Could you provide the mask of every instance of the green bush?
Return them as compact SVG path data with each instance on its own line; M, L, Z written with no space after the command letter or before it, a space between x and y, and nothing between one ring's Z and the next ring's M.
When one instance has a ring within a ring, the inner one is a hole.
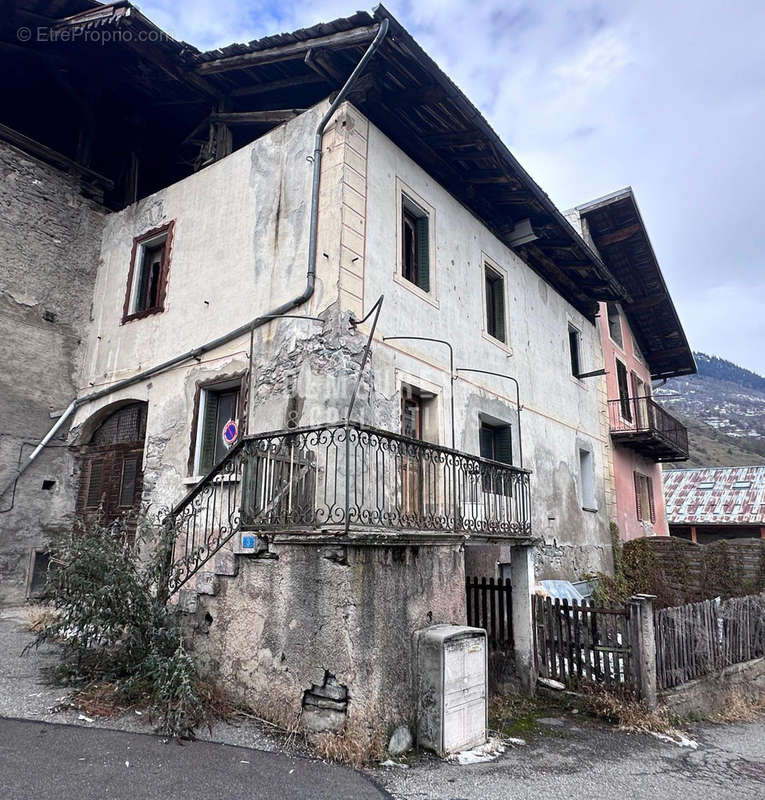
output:
M55 677L68 683L111 682L122 702L149 702L161 732L174 737L191 738L196 726L207 720L204 705L200 695L200 675L186 648L175 616L167 607L167 557L172 545L172 530L143 519L135 521L124 518L108 525L96 520L78 523L70 530L55 537L51 543L51 557L44 599L54 607L54 614L38 632L30 648L45 642L57 642L60 646L61 660ZM135 527L135 544L130 544L129 531Z

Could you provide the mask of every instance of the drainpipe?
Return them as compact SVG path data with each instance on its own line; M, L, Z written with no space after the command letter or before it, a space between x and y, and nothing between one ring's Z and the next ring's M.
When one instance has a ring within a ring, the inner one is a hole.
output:
M50 441L79 407L134 385L170 368L193 358L198 358L203 354L256 329L267 323L274 317L282 317L311 298L315 289L320 172L324 131L329 121L347 95L368 62L377 50L388 32L389 21L385 18L379 25L377 34L317 126L314 143L312 186L306 287L300 295L228 333L194 349L186 352L102 390L72 400L64 412L26 460L14 473L7 483L0 488L0 498L12 487Z

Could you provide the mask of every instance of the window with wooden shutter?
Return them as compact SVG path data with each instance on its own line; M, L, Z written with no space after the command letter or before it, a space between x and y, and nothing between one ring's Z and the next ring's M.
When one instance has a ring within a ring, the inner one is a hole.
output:
M417 286L424 292L430 292L430 233L429 228L430 222L428 214L405 195L402 199L402 274L404 278Z
M618 359L616 359L617 382L619 395L621 416L626 420L631 422L633 417L632 413L629 389L629 383L627 369L625 365Z
M228 451L222 439L222 431L225 424L229 419L237 419L240 389L238 384L233 387L229 385L221 388L211 387L203 390L202 396L203 412L203 417L200 429L198 467L199 474L206 474L223 459Z
M511 427L507 425L494 425L481 421L479 432L480 453L481 457L501 462L507 464L512 464L512 440Z
M653 482L651 478L636 471L634 472L637 518L639 521L655 523L655 507L653 495Z
M85 504L85 508L97 508L101 502L103 479L103 460L91 460L89 466L88 483Z
M499 273L485 265L484 269L485 273L486 330L489 335L502 342L506 342L505 323L505 296L504 280Z
M580 345L580 334L578 330L572 326L569 326L568 331L571 373L574 377L578 379L581 372Z

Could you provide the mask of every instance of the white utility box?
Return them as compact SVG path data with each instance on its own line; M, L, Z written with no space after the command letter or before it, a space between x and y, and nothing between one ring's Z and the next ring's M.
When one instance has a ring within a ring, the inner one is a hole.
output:
M487 648L486 633L483 629L443 624L415 632L416 678L418 710L417 735L418 744L434 751L441 756L467 749L482 744L487 740L488 726Z

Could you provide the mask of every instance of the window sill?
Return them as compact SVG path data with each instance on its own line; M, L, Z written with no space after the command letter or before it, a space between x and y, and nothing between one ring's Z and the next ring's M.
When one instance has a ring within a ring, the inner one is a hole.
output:
M582 506L582 510L591 513L597 513L599 509L594 507L592 507Z
M148 309L138 312L134 312L123 317L120 324L125 324L132 321L141 319L164 312L164 307L153 307L155 308Z
M494 337L490 334L484 329L482 332L482 338L494 345L506 353L510 356L514 355L512 347L508 344Z
M438 309L441 308L437 299L431 292L426 292L415 284L405 278L397 271L394 274L394 281L413 294Z

